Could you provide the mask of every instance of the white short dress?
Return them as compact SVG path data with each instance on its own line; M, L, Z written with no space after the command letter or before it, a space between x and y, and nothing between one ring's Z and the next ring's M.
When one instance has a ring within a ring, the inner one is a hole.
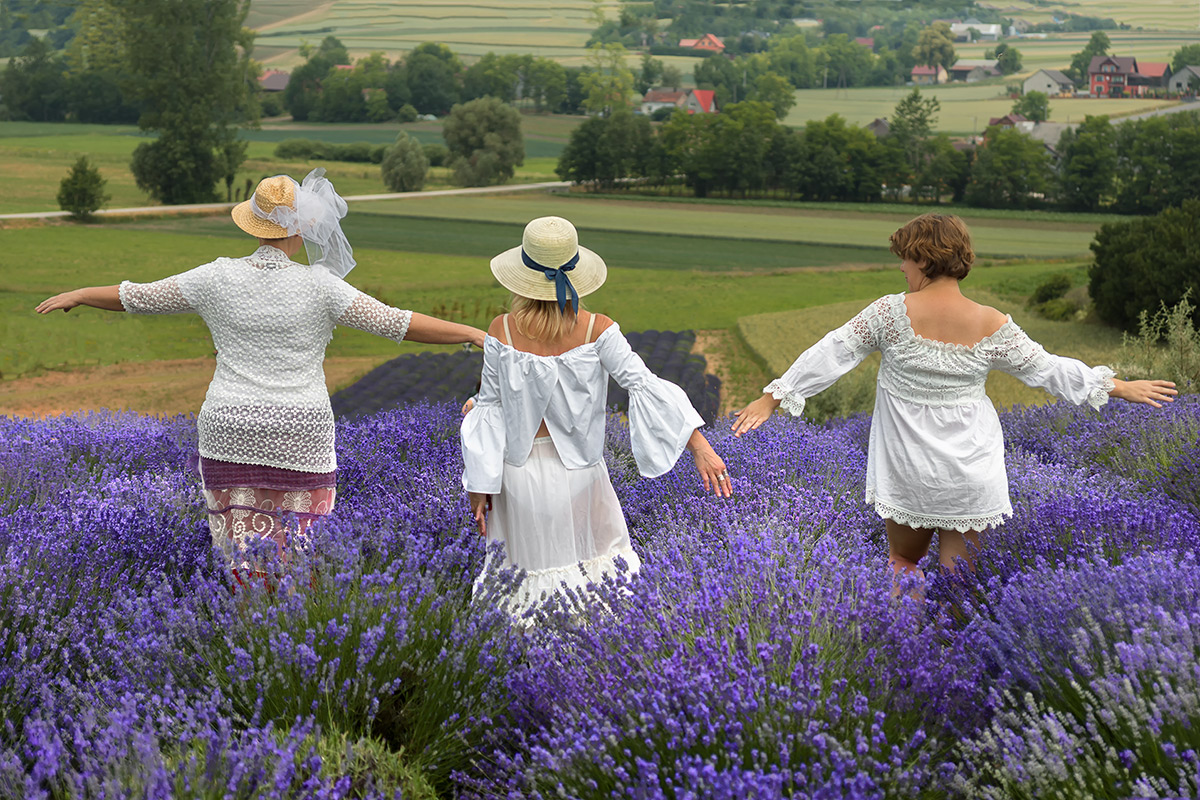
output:
M464 417L460 432L464 466L463 484L467 491L495 495L487 526L488 541L503 543L504 565L521 567L526 577L510 608L518 614L564 585L577 590L613 571L617 557L623 559L632 573L640 568L640 559L631 546L627 526L603 457L606 415L605 408L609 375L629 392L629 422L633 454L642 475L655 478L673 468L693 431L705 423L680 387L653 375L614 323L595 339L558 356L542 356L515 349L490 336L485 339L481 385L474 408ZM544 419L550 436L534 438Z
M1003 436L996 410L984 391L988 372L996 368L1072 403L1098 408L1107 402L1115 374L1109 367L1091 367L1075 359L1053 355L1027 336L1010 317L997 331L971 346L928 340L913 332L903 294L884 296L800 355L783 376L765 387L793 416L802 413L806 398L826 389L875 350L882 351L875 406L870 432L865 497L880 516L911 527L965 531L996 527L1012 514L1004 456Z

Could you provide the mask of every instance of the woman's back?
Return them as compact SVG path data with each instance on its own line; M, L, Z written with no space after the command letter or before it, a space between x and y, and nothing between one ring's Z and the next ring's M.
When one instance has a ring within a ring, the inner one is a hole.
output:
M905 309L914 333L924 339L952 344L972 346L994 334L1007 322L1007 316L996 309L976 303L957 292L939 292L934 289L904 295Z

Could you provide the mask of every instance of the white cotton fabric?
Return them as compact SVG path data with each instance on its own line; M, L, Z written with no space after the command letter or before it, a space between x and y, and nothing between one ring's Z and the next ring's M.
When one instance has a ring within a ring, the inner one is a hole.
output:
M495 498L488 519L488 541L503 543L504 566L516 564L525 569L525 577L511 602L511 612L518 615L547 596L566 586L577 592L603 580L604 574L612 570L616 557L623 558L631 574L640 570L640 560L630 543L626 522L603 461L581 469L568 469L559 457L551 437L535 438L529 455L521 466L506 463L503 467L503 490ZM476 581L477 590L487 570Z
M359 291L325 269L297 264L276 248L264 245L247 258L224 258L152 283L121 282L120 300L126 312L150 314L199 313L210 330L216 350L216 369L197 419L200 455L222 461L322 473L335 470L334 422L323 371L324 353L336 324L402 341L413 312L390 307Z
M485 339L481 387L474 407L464 418L461 429L465 489L495 496L488 520L488 540L504 543L504 566L515 565L526 572L526 581L515 600L518 611L564 583L577 588L611 573L619 556L635 573L641 565L631 547L624 516L610 482L603 456L608 376L629 392L629 424L633 452L642 475L655 478L674 467L693 431L705 423L680 387L655 376L633 350L615 323L593 341L556 356L541 356L518 350L490 336ZM543 419L551 435L535 438Z
M902 293L882 297L802 354L782 377L764 387L793 415L802 413L806 398L826 389L876 349L882 352L869 444L865 498L881 517L914 527L969 531L996 526L1012 514L1004 456L1003 436L997 413L985 391L987 372L996 368L1072 403L1098 408L1107 402L1114 372L1108 367L1091 367L1077 360L1053 355L1029 338L1010 317L995 333L970 346L927 340L913 331Z

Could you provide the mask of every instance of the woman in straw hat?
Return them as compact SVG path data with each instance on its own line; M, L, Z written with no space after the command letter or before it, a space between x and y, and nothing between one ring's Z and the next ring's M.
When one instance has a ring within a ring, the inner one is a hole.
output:
M265 544L283 556L289 536L284 516L298 520L292 536L304 534L315 519L332 511L336 493L335 425L321 365L335 325L348 326L392 339L444 344L471 342L482 347L484 331L388 306L342 280L356 264L340 223L348 208L319 168L299 183L284 174L262 180L251 198L232 209L234 224L259 240L259 248L244 258L224 258L152 283L76 289L47 299L36 308L42 314L84 305L106 310L153 314L198 312L209 328L218 352L215 373L197 419L201 473L212 538L234 566L243 559L243 551ZM305 245L311 267L290 260Z
M580 308L579 299L597 290L606 279L606 264L597 254L579 245L575 226L560 217L542 217L527 224L521 245L492 258L490 269L500 284L512 292L511 312L493 320L485 342L481 388L461 427L465 485L477 525L490 542L502 542L505 565L516 565L527 572L514 610L525 609L563 584L579 589L611 570L618 557L635 573L640 565L603 459L606 391L609 375L629 392L629 423L633 453L642 474L654 478L672 469L685 447L690 450L706 490L728 497L732 491L725 465L698 429L704 423L680 387L654 376L630 347L615 321Z

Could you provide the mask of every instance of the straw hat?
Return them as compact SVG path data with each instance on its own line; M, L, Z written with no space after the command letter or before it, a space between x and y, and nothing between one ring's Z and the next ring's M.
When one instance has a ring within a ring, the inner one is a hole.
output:
M238 204L232 210L232 217L236 225L244 231L259 238L272 239L288 238L292 235L287 229L276 223L259 216L251 205L256 205L263 215L269 215L274 208L281 206L295 209L296 182L288 175L278 175L261 180L255 190L253 199Z
M521 252L545 270L555 270L578 255L578 263L564 274L581 298L598 289L606 281L607 267L602 258L592 251L578 245L578 233L571 222L560 217L548 216L532 220L525 228L521 245L500 253L491 260L491 271L501 285L520 296L538 300L556 300L556 280L546 275L543 269L527 266Z

